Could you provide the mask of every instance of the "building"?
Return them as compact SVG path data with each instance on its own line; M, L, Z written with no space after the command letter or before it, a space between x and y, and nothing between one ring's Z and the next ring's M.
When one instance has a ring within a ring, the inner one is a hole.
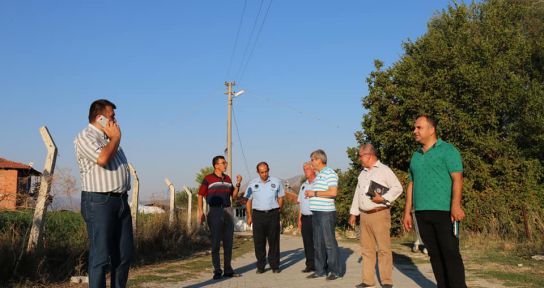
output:
M32 168L32 166L15 162L0 157L0 210L14 210L20 206L29 206L29 201L32 200L32 194L35 189L33 189L39 181L41 174L40 172Z

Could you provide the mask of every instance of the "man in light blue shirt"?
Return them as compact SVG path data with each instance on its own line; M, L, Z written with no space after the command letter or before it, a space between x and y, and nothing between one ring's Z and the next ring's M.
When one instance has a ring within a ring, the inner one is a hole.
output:
M316 177L315 172L310 162L305 162L303 166L304 173L307 180L301 185L298 196L299 209L298 218L298 226L302 235L306 260L306 268L301 272L306 273L315 271L314 258L314 248L312 222L312 212L310 209L309 199L305 195L305 190L312 190L312 185Z
M257 166L257 170L259 177L252 180L249 184L245 194L248 199L246 207L247 215L247 222L250 226L253 222L253 234L255 254L257 259L257 274L265 273L266 259L266 243L268 242L269 249L268 252L268 262L274 274L282 272L279 267L280 259L280 248L279 244L280 232L280 210L283 205L283 198L285 194L281 181L277 178L269 176L269 165L265 162L260 162Z
M335 236L336 210L335 205L335 198L337 194L338 176L334 170L327 166L327 157L324 151L320 149L310 153L311 161L313 168L319 172L312 186L312 190L305 190L305 196L310 198L310 209L313 214L312 218L314 241L314 251L315 271L316 272L306 277L310 279L324 277L329 273L326 280L335 280L341 277L341 266L339 262L339 251L337 242Z

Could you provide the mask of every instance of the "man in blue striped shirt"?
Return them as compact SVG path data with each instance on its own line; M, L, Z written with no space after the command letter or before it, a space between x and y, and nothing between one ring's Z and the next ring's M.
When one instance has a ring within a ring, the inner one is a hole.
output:
M89 288L106 287L106 273L109 267L111 278L111 287L125 287L127 282L129 269L133 248L133 239L132 222L127 193L130 188L130 179L127 160L120 146L121 132L115 118L116 105L104 98L93 102L90 107L88 119L90 124L76 136L75 143L76 158L79 166L82 184L81 211L87 227L88 237L90 244L88 272L89 280Z
M306 190L305 196L310 198L310 209L313 215L312 219L314 240L314 252L315 272L306 278L314 278L325 277L328 272L327 280L334 280L341 277L338 245L335 236L335 225L336 217L335 198L337 194L338 176L334 170L327 166L327 158L326 153L320 149L311 153L310 157L313 168L319 172L312 186L312 190Z

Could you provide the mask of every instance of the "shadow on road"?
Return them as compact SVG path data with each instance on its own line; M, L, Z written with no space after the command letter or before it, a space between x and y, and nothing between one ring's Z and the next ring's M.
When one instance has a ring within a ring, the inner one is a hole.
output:
M352 249L338 246L340 247L339 248L340 259L339 259L341 267L341 275L344 276L346 272L346 266L347 260L354 251Z
M423 288L435 288L436 284L429 279L426 278L419 270L417 266L410 257L400 254L393 252L393 259L394 265L397 270L411 279L418 285Z
M280 269L284 270L298 262L305 259L304 258L303 248L299 248L280 252ZM204 287L208 285L216 284L229 279L230 278L221 278L223 279L216 280L210 279L203 282L198 283L187 286L184 286L187 288ZM253 262L238 268L234 268L237 273L242 275L251 271L256 271L256 261ZM269 271L271 269L266 269L265 271Z

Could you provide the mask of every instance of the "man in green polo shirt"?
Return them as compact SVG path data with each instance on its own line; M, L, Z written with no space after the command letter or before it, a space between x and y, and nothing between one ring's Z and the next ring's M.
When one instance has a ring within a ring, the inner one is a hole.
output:
M436 122L430 116L424 115L417 118L414 127L415 140L423 145L412 155L410 166L410 179L406 193L406 203L403 222L405 229L411 230L413 223L411 213L413 204L415 211L415 215L421 237L426 246L437 283L437 288L466 288L464 266L459 250L459 240L454 228L455 222L463 220L465 214L461 206L461 198L463 183L463 169L461 156L458 150L451 144L437 138L436 131Z

